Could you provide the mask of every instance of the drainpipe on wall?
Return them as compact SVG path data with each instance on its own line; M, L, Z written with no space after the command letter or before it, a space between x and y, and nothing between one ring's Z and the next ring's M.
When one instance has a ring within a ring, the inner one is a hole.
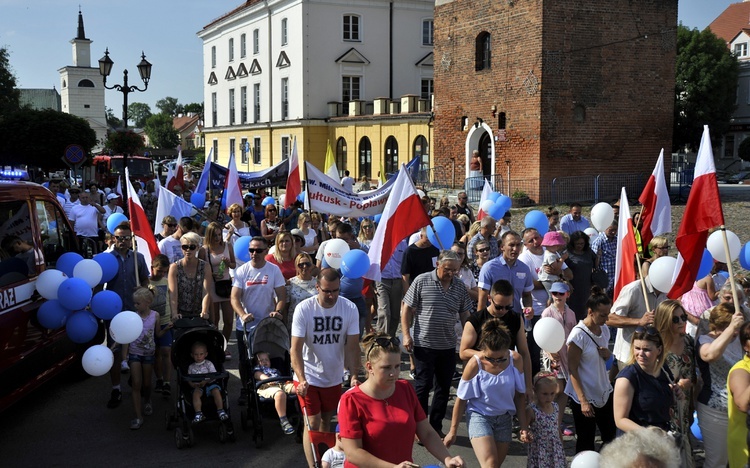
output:
M394 12L393 7L393 1L391 0L389 3L389 98L393 100L393 16Z

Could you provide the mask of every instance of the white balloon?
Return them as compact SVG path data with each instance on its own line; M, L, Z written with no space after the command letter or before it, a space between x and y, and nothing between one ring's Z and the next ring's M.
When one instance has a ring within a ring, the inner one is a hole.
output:
M346 241L342 239L331 239L326 244L324 251L324 259L329 266L337 269L341 267L342 260L344 255L349 252L350 248Z
M589 227L584 230L584 233L588 235L591 241L592 240L597 236L598 236L599 232L595 229L593 227Z
M287 195L283 194L279 196L279 203L281 207L283 207L285 206L286 196Z
M594 451L582 451L577 454L572 461L570 467L573 468L598 468L599 464L600 454Z
M551 317L544 317L539 320L534 327L533 332L534 339L540 348L550 353L556 353L560 351L565 341L565 333L562 325L555 319Z
M488 199L483 201L480 205L480 209L486 213L488 213L490 208L494 205L494 201Z
M651 265L649 269L648 276L654 288L659 291L666 293L670 291L673 285L673 277L677 261L676 258L666 256L657 258Z
M136 312L130 311L122 311L113 318L110 325L110 332L112 337L117 343L124 344L128 344L136 340L141 334L143 330L143 322L141 318Z
M40 295L46 299L50 300L54 300L58 299L58 291L59 287L68 277L61 271L54 269L48 269L40 274L36 281L36 288Z
M708 237L707 244L707 248L715 260L722 263L730 263L727 260L724 245L723 236L720 230L717 230ZM727 230L726 233L731 261L736 260L739 256L742 246L739 237L731 231Z
M84 280L92 288L97 286L101 280L103 274L101 266L95 261L91 259L85 259L78 262L75 266L73 272L73 276Z
M94 345L86 350L82 357L82 367L90 376L101 376L109 372L114 362L114 356L112 351L107 346L101 345Z
M599 202L591 209L591 222L596 229L601 232L611 225L614 219L614 212L612 207L607 202Z

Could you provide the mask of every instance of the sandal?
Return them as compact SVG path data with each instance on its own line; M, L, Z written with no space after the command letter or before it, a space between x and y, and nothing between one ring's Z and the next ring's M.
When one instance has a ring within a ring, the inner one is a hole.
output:
M286 435L290 435L294 434L295 431L293 427L288 421L289 420L284 420L286 421L281 422L281 426L282 430Z
M223 410L218 410L217 413L218 416L221 421L225 421L229 419L229 415L227 414L225 410L221 409Z
M206 418L203 414L202 412L197 412L194 417L193 422L195 424L203 422Z
M145 404L144 409L144 415L147 416L151 416L153 413L153 407L151 402L149 402Z

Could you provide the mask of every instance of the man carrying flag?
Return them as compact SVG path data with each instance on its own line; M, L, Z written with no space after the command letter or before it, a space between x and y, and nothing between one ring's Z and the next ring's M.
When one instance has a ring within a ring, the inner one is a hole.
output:
M640 217L640 230L642 245L644 249L649 243L653 237L671 232L671 206L664 173L664 151L662 149L652 174L649 178L639 199L642 206Z

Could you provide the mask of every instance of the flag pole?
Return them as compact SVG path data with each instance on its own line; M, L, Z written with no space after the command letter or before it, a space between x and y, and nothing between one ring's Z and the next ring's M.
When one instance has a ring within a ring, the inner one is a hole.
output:
M733 301L735 308L735 312L741 312L741 305L738 298L738 293L735 280L734 279L734 270L731 259L730 255L730 251L726 231L726 226L721 224L720 229L722 236L727 263L729 278L732 290Z

